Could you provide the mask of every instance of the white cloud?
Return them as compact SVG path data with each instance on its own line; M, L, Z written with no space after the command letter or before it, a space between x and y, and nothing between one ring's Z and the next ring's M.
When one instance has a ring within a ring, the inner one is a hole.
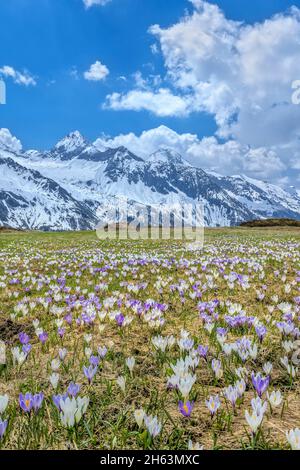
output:
M6 147L17 153L21 151L22 149L22 145L20 141L16 137L12 136L11 132L8 129L4 128L0 128L0 148L6 148Z
M116 110L131 109L136 111L147 110L159 116L186 116L192 113L204 112L213 116L217 125L217 137L229 142L222 144L215 140L204 141L188 151L202 161L213 149L216 153L216 160L220 159L227 169L232 164L232 168L262 174L266 171L266 176L275 174L287 168L291 178L298 177L291 174L291 168L298 169L299 150L300 134L300 107L292 103L292 83L300 78L300 10L295 7L259 23L249 24L233 21L227 18L218 6L203 0L190 0L194 7L192 13L188 13L175 24L168 27L153 25L149 32L155 36L159 44L155 51L161 51L164 59L166 71L164 88L149 83L145 77L147 86L144 90L136 83L133 89L121 94L113 93L107 97L106 106ZM229 152L227 158L224 152ZM239 158L243 158L243 165Z
M1 75L5 78L11 78L16 84L28 86L31 85L35 86L36 84L36 79L27 71L26 70L22 72L15 70L13 67L6 65L1 68L0 69L0 77Z
M129 149L134 153L145 159L152 153L161 148L170 148L178 152L188 161L192 164L201 168L213 170L218 173L225 175L240 174L246 173L250 176L263 179L268 178L277 178L281 173L285 171L285 166L276 153L263 147L253 148L239 143L233 140L221 143L215 137L211 137L200 139L195 134L187 133L180 134L165 126L160 126L157 128L142 132L138 137L135 133L124 134L111 138L105 136L96 140L95 144L100 150L104 147L114 147L124 146Z
M188 98L174 95L169 89L161 88L155 92L137 89L124 94L116 93L107 96L105 106L103 107L115 110L132 110L136 111L147 110L161 117L174 116L183 116L187 114L188 102Z
M112 0L83 0L83 2L86 8L89 8L96 5L101 6L103 6L110 2Z
M89 70L84 73L84 77L86 80L95 81L101 81L105 79L109 74L109 70L106 65L102 64L101 62L97 60L94 64L91 65Z
M179 134L165 126L160 126L160 127L142 132L141 135L138 136L133 133L126 134L122 134L113 138L105 137L97 139L94 144L99 148L107 146L115 148L120 146L124 146L129 149L134 153L143 158L147 158L152 153L162 147L168 147L176 149L176 151L185 155L190 146L198 142L197 136L192 134Z
M291 103L291 83L300 77L300 11L295 7L284 14L279 14L261 23L249 25L227 19L219 7L202 0L191 0L195 8L193 13L186 16L175 25L164 29L157 25L151 26L150 31L159 40L169 78L181 97L192 92L194 96L188 112L203 110L213 115L218 125L218 134L223 137L234 137L245 143L256 145L284 145L292 139L296 139L300 132L300 108Z

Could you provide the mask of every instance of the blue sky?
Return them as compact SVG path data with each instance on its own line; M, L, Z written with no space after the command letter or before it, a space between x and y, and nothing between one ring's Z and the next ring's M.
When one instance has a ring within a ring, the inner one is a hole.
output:
M174 51L174 40L166 51L162 50L166 33L174 24L182 25L184 15L191 19L193 14L200 15L199 3L219 6L218 10L209 11L208 15L217 16L220 11L228 23L221 26L228 32L230 20L238 31L232 35L244 35L248 27L261 24L278 13L282 15L293 5L300 8L300 0L254 0L250 2L235 0L214 0L209 3L196 0L112 0L104 5L84 6L84 0L11 0L0 3L0 70L7 65L22 75L32 78L33 82L26 85L7 73L3 75L7 88L7 104L0 107L0 128L7 128L22 141L24 148L49 148L60 138L71 131L77 129L92 141L103 133L112 136L132 132L137 135L146 130L155 129L163 125L179 134L195 134L200 139L212 136L217 132L219 144L229 139L256 147L274 148L271 136L266 142L246 136L242 128L233 137L225 136L218 112L208 105L183 109L165 113L144 103L145 95L139 96L143 100L143 104L128 104L127 94L138 89L145 93L146 89L160 99L159 88L167 89L171 94L180 98L187 96L170 75L175 71L167 63ZM87 80L84 75L97 60L110 72L101 80ZM161 32L156 34L149 32L149 27L158 24ZM138 71L145 85L138 84L135 75ZM213 74L206 78L201 76L199 83L209 82ZM292 16L297 25L299 19L295 11ZM154 84L155 77L159 77L160 84ZM115 92L119 95L114 100L110 98ZM276 73L276 56L274 56L274 73ZM245 25L241 28L237 22L241 22ZM236 119L233 111L230 119ZM156 43L156 50L150 49ZM240 85L231 82L232 87Z

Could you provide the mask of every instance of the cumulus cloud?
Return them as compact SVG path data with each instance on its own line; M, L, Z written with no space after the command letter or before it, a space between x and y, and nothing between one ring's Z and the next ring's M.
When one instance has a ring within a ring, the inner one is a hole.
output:
M8 148L14 152L18 153L22 150L22 146L21 142L17 138L13 136L9 130L5 128L0 128L0 148Z
M89 70L84 73L84 77L86 80L93 81L101 81L105 79L109 74L109 70L106 65L102 64L98 59L94 64L91 65Z
M83 0L84 6L87 8L89 8L96 5L101 6L103 6L110 2L112 0Z
M6 65L1 68L0 69L0 76L2 76L5 78L10 78L17 84L27 86L31 85L34 86L37 84L36 80L29 72L25 70L22 72L16 70L11 66Z
M286 167L275 152L264 147L251 148L250 146L241 144L234 140L230 140L224 143L220 143L216 137L211 137L199 139L197 135L189 133L180 134L165 126L160 126L157 128L148 130L143 132L139 135L132 133L124 134L114 137L103 137L96 140L94 145L101 150L106 147L115 147L123 146L145 159L152 153L161 148L169 148L178 152L188 161L195 166L211 170L224 175L241 174L247 174L253 177L263 179L267 177L278 178L285 171Z
M138 136L132 132L127 134L122 134L113 138L105 136L96 140L94 144L99 148L108 147L116 148L117 147L124 146L139 156L145 159L152 153L153 153L160 148L165 147L173 148L183 155L185 155L190 146L198 142L198 136L191 134L178 134L173 130L165 126L160 126L157 128L145 131L144 131Z
M194 99L190 101L189 112L203 110L213 115L218 126L218 135L224 138L236 138L241 142L256 145L283 145L298 137L300 130L300 108L291 103L291 83L300 76L300 10L295 7L262 22L249 25L227 19L219 7L202 0L192 0L195 9L192 14L188 14L176 24L168 28L162 28L158 25L151 26L150 32L156 36L160 44L169 78L181 97L192 92Z
M161 88L154 92L147 90L133 90L125 94L113 93L107 96L104 106L105 108L109 108L115 110L132 110L136 111L147 110L161 117L174 116L183 116L187 114L188 98L174 95L169 89Z
M151 26L149 31L156 38L159 45L155 50L162 53L166 70L164 87L152 85L143 90L137 85L125 93L113 93L107 97L106 106L116 110L147 110L159 116L186 116L192 113L207 113L213 116L217 125L216 137L230 144L215 144L214 140L208 141L217 153L230 150L236 145L244 159L243 166L251 171L259 172L259 161L267 176L291 166L299 156L300 120L300 107L292 103L292 83L300 78L300 10L294 7L261 22L250 25L229 19L218 6L203 0L190 0L193 6L193 11L184 15L178 22L168 27L157 25ZM235 158L229 153L228 159L234 167ZM196 148L200 159L203 145ZM299 165L294 163L294 169ZM243 149L256 149L248 151Z

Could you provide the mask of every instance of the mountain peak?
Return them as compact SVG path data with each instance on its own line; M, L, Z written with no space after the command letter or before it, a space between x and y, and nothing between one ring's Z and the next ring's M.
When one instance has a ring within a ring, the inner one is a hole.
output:
M182 157L179 153L170 148L161 148L156 151L150 155L150 156L147 160L147 162L164 162L176 164L188 164Z
M88 144L87 140L83 137L79 131L74 131L70 133L56 144L55 149L61 151L62 149L67 152L73 152L79 149L82 149L88 145Z

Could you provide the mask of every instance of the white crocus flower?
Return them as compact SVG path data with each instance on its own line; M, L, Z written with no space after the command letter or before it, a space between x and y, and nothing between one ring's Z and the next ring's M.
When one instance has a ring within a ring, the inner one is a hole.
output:
M124 393L125 393L126 384L126 380L124 376L119 376L116 381L116 382Z
M80 421L83 415L86 411L89 403L89 398L85 397L81 398L81 397L74 398L67 397L65 400L63 399L60 400L60 407L61 411L60 416L62 422L66 427L71 428Z
M245 417L248 424L254 434L256 434L257 431L262 422L264 414L258 414L254 411L253 411L251 416L247 410L245 412Z
M198 443L193 443L192 440L189 440L188 445L188 450L195 451L203 450L203 446L202 446Z
M20 349L17 347L15 347L11 349L13 360L14 365L17 363L20 367L25 361L27 356L25 352L24 352Z
M266 375L270 375L272 371L273 367L272 363L268 362L263 365L263 370Z
M58 370L60 366L60 362L59 359L53 359L51 362L51 368L53 371L57 371Z
M280 405L282 401L282 396L280 391L279 390L277 391L272 391L272 392L270 395L267 391L267 398L271 405L271 406L276 407Z
M138 409L134 411L134 416L137 423L139 427L141 427L143 423L145 415L145 411L142 409Z
M58 386L59 378L59 374L54 372L50 375L49 380L54 390L56 390L57 386Z
M6 395L0 395L0 416L6 409L9 401L9 397L6 393Z
M87 347L86 346L84 353L85 351L85 356L89 359L91 356L93 352L91 348Z
M187 399L192 388L196 380L196 376L194 375L188 374L184 377L181 377L178 383L178 388L184 398Z
M90 334L85 334L84 337L85 342L88 344L90 343L92 339L92 335Z
M295 429L286 432L286 437L288 442L293 450L300 450L300 430L299 428L295 428Z
M129 370L132 375L133 371L135 364L135 358L133 357L128 357L126 360L126 364Z

